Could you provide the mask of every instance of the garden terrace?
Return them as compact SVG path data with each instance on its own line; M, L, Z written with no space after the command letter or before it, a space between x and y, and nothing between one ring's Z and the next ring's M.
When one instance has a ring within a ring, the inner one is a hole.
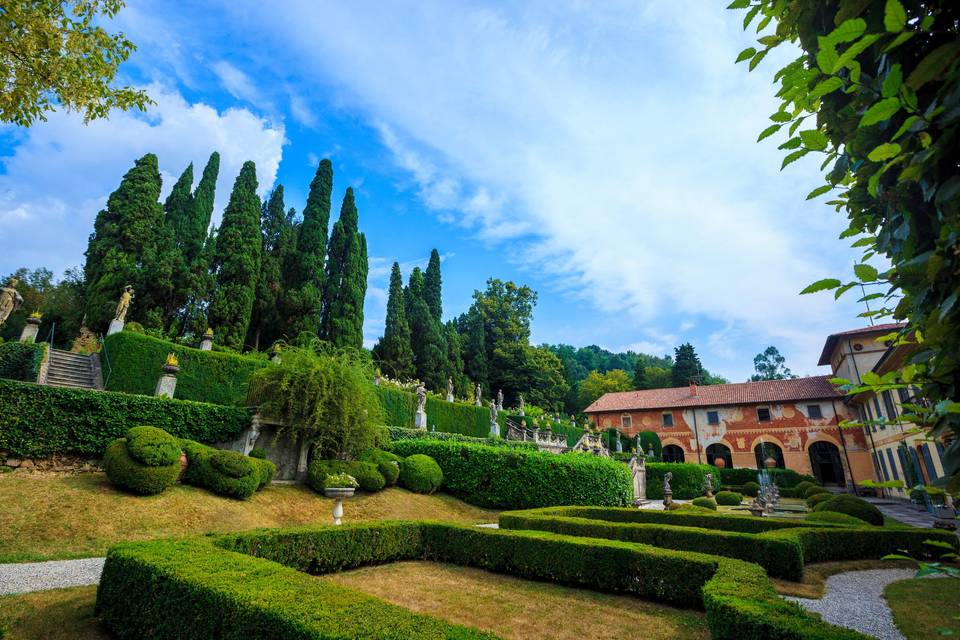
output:
M98 591L97 610L107 627L119 638L217 637L222 638L492 638L497 636L416 614L358 591L309 577L361 566L409 560L426 560L468 566L529 579L553 581L601 591L624 592L661 603L705 610L713 638L744 638L849 639L865 637L830 625L779 598L762 569L757 565L721 557L594 538L580 538L540 532L479 529L439 523L394 521L370 524L286 530L266 530L213 537L120 544L110 549Z
M632 509L577 507L554 507L533 510L502 513L499 522L502 529L547 531L559 534L601 538L649 544L665 548L713 554L758 563L773 577L800 580L805 563L880 558L888 554L906 551L919 558L930 551L924 541L938 540L958 549L958 538L949 532L924 530L907 527L844 526L806 523L802 521L707 513L654 511Z

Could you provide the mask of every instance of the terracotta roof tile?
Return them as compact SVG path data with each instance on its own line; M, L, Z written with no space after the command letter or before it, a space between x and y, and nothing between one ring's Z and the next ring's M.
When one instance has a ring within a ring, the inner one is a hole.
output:
M833 376L814 376L793 379L697 386L695 396L691 387L668 388L622 392L605 394L585 409L585 413L632 410L754 404L838 398L842 396L828 380Z
M891 333L899 330L906 326L906 323L887 323L868 327L864 327L835 333L828 336L825 342L818 365L822 366L830 364L830 358L834 350L836 343L840 337L859 334L868 335L875 333L881 335Z

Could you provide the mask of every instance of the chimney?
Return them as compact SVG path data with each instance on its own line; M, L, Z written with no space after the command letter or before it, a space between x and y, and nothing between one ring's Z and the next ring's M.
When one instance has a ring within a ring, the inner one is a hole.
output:
M697 384L691 381L689 384L690 395L693 397L697 397L698 395L698 391Z

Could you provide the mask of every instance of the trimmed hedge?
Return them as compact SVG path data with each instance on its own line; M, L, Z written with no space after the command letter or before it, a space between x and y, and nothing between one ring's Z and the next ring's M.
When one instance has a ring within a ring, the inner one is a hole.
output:
M815 511L806 514L804 520L808 522L820 523L824 522L828 523L855 526L865 526L869 524L865 521L858 518L841 513L826 511Z
M827 492L823 493L817 493L813 495L806 499L806 504L809 509L813 509L819 504L833 498L835 494Z
M262 486L261 466L257 460L243 455L239 452L215 449L190 440L181 440L180 444L188 459L188 465L182 479L184 483L207 489L217 494L243 500L248 498Z
M529 579L554 581L600 591L624 592L672 605L705 609L713 638L817 640L852 640L866 637L828 624L795 604L780 599L761 568L754 564L721 557L608 540L570 537L539 532L482 529L440 523L380 522L368 524L293 530L257 531L202 539L122 543L110 549L98 590L96 612L116 638L149 638L214 637L226 640L280 638L381 638L422 640L494 638L491 634L453 625L386 603L374 597L299 573L297 569L319 574L366 565L414 559L424 559L475 567Z
M392 450L399 455L425 454L433 458L441 468L444 480L444 490L470 503L485 507L513 509L575 504L611 506L622 506L632 500L632 479L626 465L608 459L585 454L556 454L473 444L427 440L409 440L393 443Z
M435 428L437 432L452 433L484 439L488 437L490 429L490 413L488 407L478 407L472 404L455 402L451 403L436 397L428 396L426 406L428 428ZM376 388L382 404L388 426L412 429L415 423L416 405L416 397L414 393L380 385ZM499 421L502 428L504 423L502 414Z
M722 485L740 486L748 482L757 482L760 469L744 468L724 468L719 470ZM805 481L814 484L818 483L814 477L801 474L791 469L782 469L776 468L769 470L774 482L781 490L785 488L793 488L800 483Z
M713 499L705 496L701 496L693 499L691 503L693 506L707 509L717 511L718 502Z
M731 506L737 506L741 504L743 500L743 496L739 493L731 491L721 491L714 495L718 505Z
M807 488L804 492L803 498L809 498L815 495L820 494L831 493L830 491L821 486L813 485Z
M109 375L105 381L106 390L152 396L168 353L174 353L178 358L180 370L177 376L176 396L180 399L206 402L221 405L241 405L245 403L249 378L255 370L270 365L269 360L227 352L203 351L130 331L121 331L104 338L104 373Z
M812 509L816 512L832 512L845 514L859 519L876 526L884 526L884 516L878 508L862 499L841 493L819 503Z
M761 488L759 484L755 482L748 482L741 485L741 490L744 495L751 497L757 497Z
M47 356L47 343L32 343L8 342L0 344L0 378L16 380L26 382L36 382L41 365Z
M69 453L100 456L112 441L125 435L131 427L147 424L160 428L177 437L207 442L220 442L234 438L250 425L251 415L247 409L163 398L55 387L0 380L0 449L8 451L11 456L28 458L47 457L56 453Z
M386 484L386 480L380 472L376 463L361 461L329 460L315 460L308 465L307 480L310 487L319 493L323 493L326 487L326 480L328 476L340 473L347 473L357 481L360 489L370 492L376 492L382 490Z
M139 426L131 428L126 434L127 449L131 457L142 464L155 467L179 464L181 451L178 441L166 431L150 426Z
M412 429L397 427L388 427L389 438L393 442L404 440L436 440L458 442L464 442L530 450L535 451L539 450L536 444L532 442L513 441L502 438L491 438L487 437L481 438L466 436L456 433L450 433L438 431L433 432L420 429Z
M258 471L259 477L259 483L257 490L263 489L271 483L276 473L276 465L272 462L264 458L250 456L250 459L254 464Z
M156 495L175 484L180 473L179 452L175 463L163 465L147 465L133 458L128 447L129 441L122 438L115 441L108 446L103 456L103 465L107 475L112 484L139 495Z
M442 485L443 479L442 470L434 459L426 455L420 454L414 454L403 459L400 465L399 481L402 486L416 493L425 494L432 494Z
M390 452L377 449L369 449L360 455L360 460L376 464L378 470L383 477L387 486L392 486L396 484L399 478L401 458Z
M674 499L691 499L705 495L705 474L709 473L713 474L715 481L717 469L711 465L687 463L646 463L647 497L652 500L663 500L663 478L667 472L673 473L673 477L670 483Z

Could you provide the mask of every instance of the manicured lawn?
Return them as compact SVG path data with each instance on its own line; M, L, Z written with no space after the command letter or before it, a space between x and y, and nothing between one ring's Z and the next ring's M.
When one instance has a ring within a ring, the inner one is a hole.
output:
M653 640L710 638L704 614L652 603L628 596L607 594L546 583L536 582L459 566L417 561L369 567L321 578L366 592L398 605L452 622L490 631L504 638L525 639L592 640L634 638Z
M54 590L21 595L0 597L0 638L8 640L109 640L110 636L100 628L94 614L96 586Z
M871 559L869 560L856 560L837 562L827 562L810 564L805 566L801 582L770 578L775 588L780 595L817 599L822 598L825 593L825 582L828 577L842 572L877 569L915 568L912 562Z
M0 474L0 562L19 562L104 555L110 545L122 540L162 538L180 535L233 531L263 527L278 527L330 522L333 502L300 485L273 485L255 494L249 501L238 501L218 496L198 488L178 485L157 496L139 497L124 493L114 488L103 473L71 475L44 475L19 473ZM425 496L394 488L374 494L361 494L345 503L344 522L386 519L430 519L465 523L496 522L497 512L474 507L444 494Z
M960 612L960 579L952 578L924 578L908 580L892 583L885 590L884 595L892 610L895 622L902 633L910 640L930 640L960 635L960 622L957 617Z

